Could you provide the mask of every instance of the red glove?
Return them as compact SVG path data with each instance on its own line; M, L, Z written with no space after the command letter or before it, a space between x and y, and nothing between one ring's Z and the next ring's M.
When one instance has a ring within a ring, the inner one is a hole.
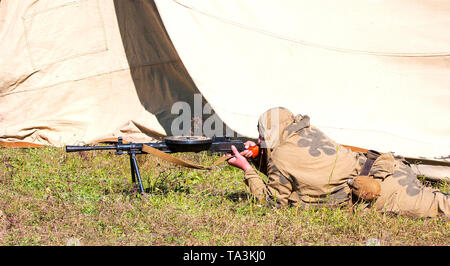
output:
M244 143L244 145L246 150L242 151L241 154L242 155L247 158L254 158L258 156L259 152L259 146L258 146L252 141L248 141Z

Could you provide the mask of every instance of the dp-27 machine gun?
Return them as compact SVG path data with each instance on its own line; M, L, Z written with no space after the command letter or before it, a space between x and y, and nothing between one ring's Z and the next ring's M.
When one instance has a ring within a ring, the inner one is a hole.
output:
M141 193L144 193L143 185L136 158L136 154L151 154L167 161L187 167L198 169L210 169L213 167L206 167L182 160L176 157L169 155L169 153L188 152L195 152L206 151L213 154L221 154L232 153L231 146L234 145L240 153L245 150L244 143L240 140L233 140L228 137L215 137L211 138L202 136L172 136L164 138L163 142L147 143L138 143L126 142L120 136L116 143L114 140L114 145L106 146L66 146L66 152L76 152L96 150L116 150L115 155L128 154L130 159L132 183L136 183L136 178ZM254 146L247 148L253 152L252 158L256 157L259 152L259 146ZM224 156L212 165L215 166L231 157Z

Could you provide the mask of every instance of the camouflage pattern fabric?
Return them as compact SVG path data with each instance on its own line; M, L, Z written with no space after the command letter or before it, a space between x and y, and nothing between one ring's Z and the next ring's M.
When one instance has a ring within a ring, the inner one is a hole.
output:
M450 204L448 195L441 192L439 190L424 186L418 179L410 167L400 160L394 160L392 154L384 154L384 160L375 161L372 171L373 177L381 183L381 195L373 206L379 211L388 212L417 217L434 217L440 214L450 217Z
M320 204L335 205L341 206L351 202L351 190L347 183L348 179L358 176L366 159L365 154L354 152L333 141L317 128L310 125L308 116L294 115L288 110L284 108L273 108L261 115L258 125L258 130L264 138L261 148L267 148L267 170L268 182L264 182L257 172L253 168L246 171L244 176L245 182L258 201L265 202L277 207L286 206L308 206ZM399 160L394 159L392 153L386 153L376 158L369 175L381 184L381 195L375 202L366 205L381 211L411 215L418 217L432 217L440 213L449 216L450 210L448 195L431 188L422 186L410 167Z
M353 152L330 139L323 132L309 124L309 116L295 116L288 110L284 108L276 108L264 113L259 120L258 128L264 139L263 148L267 147L269 155L267 161L267 170L268 181L266 185L253 168L245 172L245 181L249 186L252 193L261 201L267 200L272 204L277 206L296 205L300 204L304 206L319 204L343 204L349 201L351 197L351 191L346 182L348 178L356 176L358 167L358 154Z

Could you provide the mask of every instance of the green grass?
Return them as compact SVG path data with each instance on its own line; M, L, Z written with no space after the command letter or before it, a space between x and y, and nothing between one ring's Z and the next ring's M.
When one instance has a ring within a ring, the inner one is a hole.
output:
M448 221L443 218L423 219L387 215L375 212L353 213L348 209L319 208L313 209L288 208L276 209L256 204L242 181L243 172L224 163L220 168L209 171L193 170L175 166L147 155L139 155L138 160L147 193L143 197L136 193L131 183L129 160L127 155L117 156L111 152L99 151L66 154L62 148L42 148L37 149L0 149L0 245L67 245L77 240L83 245L277 245L368 245L373 238L378 239L381 245L439 245L446 246L450 244ZM202 153L175 155L208 166L217 158ZM428 184L436 186L445 192L449 192L449 184Z

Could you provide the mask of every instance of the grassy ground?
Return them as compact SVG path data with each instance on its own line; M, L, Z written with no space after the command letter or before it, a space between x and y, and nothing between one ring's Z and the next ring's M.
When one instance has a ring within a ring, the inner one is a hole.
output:
M386 215L372 212L354 214L348 209L321 208L308 210L293 208L273 209L255 204L242 181L242 172L225 164L219 169L204 171L177 167L150 156L139 155L138 160L147 192L146 196L139 196L132 188L128 155L117 156L110 152L100 151L66 154L62 148L42 148L38 149L0 149L0 245L214 245L369 245L373 244L390 245L450 245L449 224L444 218L422 219ZM202 154L181 154L177 156L206 165L211 164L216 158ZM450 191L448 184L433 184L446 192Z

